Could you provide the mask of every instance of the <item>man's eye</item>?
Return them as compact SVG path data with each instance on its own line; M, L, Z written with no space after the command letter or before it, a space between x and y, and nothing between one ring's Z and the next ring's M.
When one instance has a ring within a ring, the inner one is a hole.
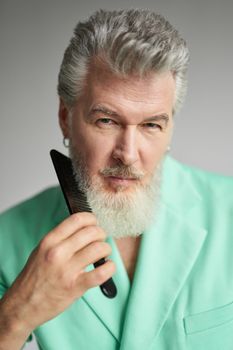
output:
M162 130L162 129L161 125L151 122L143 124L144 127L150 129L157 129Z
M113 121L111 119L107 118L100 118L98 121L104 124L109 124Z
M110 126L115 124L115 123L112 119L108 118L99 118L96 122L98 126Z

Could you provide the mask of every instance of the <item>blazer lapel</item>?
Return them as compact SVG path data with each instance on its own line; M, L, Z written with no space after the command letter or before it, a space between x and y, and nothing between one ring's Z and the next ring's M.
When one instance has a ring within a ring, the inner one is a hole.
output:
M108 238L107 240L112 247L112 253L110 259L114 261L116 265L117 270L113 277L115 283L117 288L117 293L116 298L110 299L103 295L99 287L93 288L87 291L82 297L84 301L88 304L90 308L96 315L99 319L106 327L112 334L119 343L120 343L123 324L124 324L125 315L128 299L130 288L130 282L119 253L117 248L112 238ZM87 271L93 269L93 265L87 267Z
M151 229L143 234L132 287L129 298L126 316L123 331L120 350L134 349L135 350L148 349L159 334L177 297L189 274L195 262L200 251L206 235L206 230L195 224L196 210L200 197L184 177L180 178L181 186L177 188L178 184L172 177L178 175L173 166L173 170L170 175L168 184L164 174L163 189L165 186L166 192L162 191L162 202L157 220ZM168 159L169 164L165 164L165 168L168 172L171 165ZM177 186L170 187L174 180ZM185 198L181 199L183 193Z

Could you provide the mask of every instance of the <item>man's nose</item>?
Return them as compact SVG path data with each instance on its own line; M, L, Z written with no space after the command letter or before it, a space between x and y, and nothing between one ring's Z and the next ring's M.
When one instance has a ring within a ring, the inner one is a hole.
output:
M128 126L123 129L120 132L116 141L115 147L113 151L113 158L119 161L125 165L132 165L137 162L138 158L139 158L138 149L137 131L135 127L133 126Z

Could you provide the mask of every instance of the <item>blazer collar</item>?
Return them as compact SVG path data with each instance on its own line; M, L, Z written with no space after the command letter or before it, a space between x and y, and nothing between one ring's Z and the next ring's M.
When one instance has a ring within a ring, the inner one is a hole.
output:
M148 349L159 334L179 293L183 286L196 260L202 246L206 232L204 229L196 227L179 216L164 205L160 211L160 216L156 224L143 235L132 287L130 293L125 322L121 342L121 350L133 349L135 350Z
M112 248L112 253L109 258L115 262L117 268L113 278L117 288L117 293L116 298L110 299L103 295L99 287L96 287L87 291L82 298L89 306L99 319L106 327L120 344L121 337L127 306L130 289L130 282L126 271L118 250L116 244L112 238L108 238L107 240L110 244ZM85 270L89 271L93 269L93 265L91 265Z

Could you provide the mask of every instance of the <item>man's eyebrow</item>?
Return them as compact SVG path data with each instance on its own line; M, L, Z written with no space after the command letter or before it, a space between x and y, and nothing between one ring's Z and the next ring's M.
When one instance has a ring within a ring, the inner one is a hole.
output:
M88 116L88 117L92 117L90 116L94 113L101 113L111 116L118 116L120 115L116 112L110 109L105 107L106 106L99 105L94 107L89 111Z
M115 117L120 116L117 112L106 107L101 105L96 105L98 106L93 107L88 114L88 118L90 118L93 113L102 113L106 115ZM157 115L149 117L144 119L143 122L164 121L166 125L168 124L169 120L169 116L165 113L166 114Z

